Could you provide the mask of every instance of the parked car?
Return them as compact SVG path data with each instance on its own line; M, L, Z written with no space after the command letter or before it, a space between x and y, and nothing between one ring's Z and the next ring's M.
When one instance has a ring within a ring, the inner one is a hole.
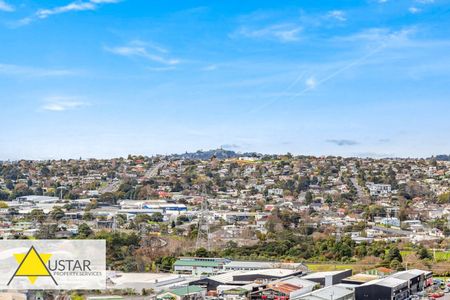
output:
M437 299L443 297L444 295L444 293L440 292L436 292L431 294L430 293L429 298L433 299Z

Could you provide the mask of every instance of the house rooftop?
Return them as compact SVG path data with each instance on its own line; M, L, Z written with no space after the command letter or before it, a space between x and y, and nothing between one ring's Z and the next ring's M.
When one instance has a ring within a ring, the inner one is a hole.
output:
M303 264L299 263L291 263L271 262L249 261L232 261L224 266L227 268L258 268L262 269L269 268L286 267L295 268L299 268L303 266Z
M268 285L268 288L273 290L278 291L284 294L290 294L290 293L300 289L302 289L302 287L288 283L278 282L280 283L272 283Z
M186 286L172 289L167 291L181 297L195 293L202 292L204 289L202 287L195 285L191 285L193 286Z

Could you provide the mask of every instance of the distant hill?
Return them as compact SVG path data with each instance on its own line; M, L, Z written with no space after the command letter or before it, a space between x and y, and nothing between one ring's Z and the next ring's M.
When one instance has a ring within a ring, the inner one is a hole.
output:
M199 151L189 153L187 152L183 154L174 154L169 156L171 157L181 159L191 159L206 160L210 159L214 156L218 159L222 159L242 157L256 157L262 155L254 152L248 153L239 153L231 150L219 149L214 149L212 150L206 150L208 151L198 150Z
M434 159L438 161L450 161L450 155L435 155L437 156L433 156L432 159Z

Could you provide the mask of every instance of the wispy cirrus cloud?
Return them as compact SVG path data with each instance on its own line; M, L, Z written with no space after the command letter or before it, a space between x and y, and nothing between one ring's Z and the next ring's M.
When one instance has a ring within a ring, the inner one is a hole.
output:
M340 25L348 20L346 11L342 10L335 10L325 11L318 13L308 13L302 10L298 12L293 12L292 10L279 12L269 11L259 11L248 14L239 16L236 21L240 25L228 35L232 38L245 38L257 40L269 40L287 43L308 40L316 29L321 28L329 28Z
M166 65L175 65L180 63L180 60L172 58L168 58L167 55L168 51L160 47L147 43L136 40L138 41L133 41L125 45L113 47L104 47L105 50L116 55L128 57L133 57L142 58L158 63Z
M76 98L71 97L59 96L55 96L53 97L49 97L45 99L43 104L40 108L45 111L56 112L61 112L71 110L73 110L85 107L90 106L90 103L82 101Z
M15 26L22 26L27 25L37 20L41 19L45 19L53 15L64 14L64 13L80 11L93 11L98 9L101 5L106 4L111 4L118 3L122 0L89 0L85 1L78 0L69 3L65 5L58 6L51 8L46 8L38 9L33 15L19 20L12 25Z
M332 39L337 42L348 42L361 44L366 46L371 44L386 45L394 46L408 42L411 38L416 32L416 28L412 27L408 27L397 30L393 30L388 28L380 28L374 27L372 28L368 28L350 35L342 36Z
M335 144L335 145L340 146L353 146L359 144L358 142L354 140L344 139L330 139L325 141L328 143Z
M66 5L53 8L49 9L40 9L36 12L36 16L41 19L44 19L52 15L60 14L73 11L79 11L94 10L97 8L96 4L95 4L91 2L74 2Z
M4 64L0 63L0 75L14 76L31 77L52 77L69 76L78 74L77 72L72 70L66 69L39 68L37 67L24 66L11 64Z
M12 12L16 10L15 9L14 6L13 6L2 0L0 0L0 11L8 12Z
M263 27L254 28L254 27L243 26L229 36L234 37L243 37L255 39L263 39L276 40L282 42L294 42L300 40L300 34L303 30L302 27L297 24L285 23L275 24Z

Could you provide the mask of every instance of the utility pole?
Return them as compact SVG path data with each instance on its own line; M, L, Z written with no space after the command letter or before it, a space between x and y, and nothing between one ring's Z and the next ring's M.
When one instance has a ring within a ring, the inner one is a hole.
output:
M197 249L201 248L204 243L206 242L206 248L209 252L210 248L210 239L209 218L208 220L209 214L207 198L205 195L202 201L201 208L199 215L198 228L196 244L196 249Z
M342 238L341 228L342 227L338 226L336 228L336 232L335 234L337 243L338 242L340 242Z
M60 199L58 200L62 200L63 194L63 190L67 190L67 187L65 186L60 186L56 188L60 190Z
M116 215L113 215L113 219L112 230L114 232L116 232L117 226L116 219Z

